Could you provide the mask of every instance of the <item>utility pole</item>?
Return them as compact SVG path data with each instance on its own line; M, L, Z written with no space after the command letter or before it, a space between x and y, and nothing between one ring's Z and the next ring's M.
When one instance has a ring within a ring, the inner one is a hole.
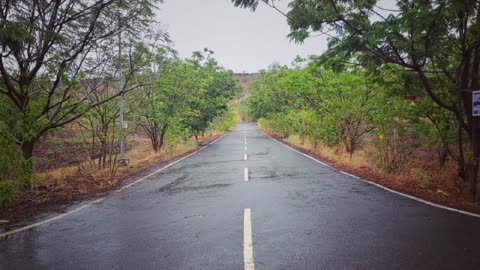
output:
M121 156L118 162L118 166L124 166L128 165L128 160L126 157L125 134L126 123L124 121L124 109L123 76L123 69L121 61L122 55L122 43L121 32L120 30L118 36L119 50L118 54L119 64L119 91L123 93L119 96L119 100L120 104L119 103L120 125L120 152Z

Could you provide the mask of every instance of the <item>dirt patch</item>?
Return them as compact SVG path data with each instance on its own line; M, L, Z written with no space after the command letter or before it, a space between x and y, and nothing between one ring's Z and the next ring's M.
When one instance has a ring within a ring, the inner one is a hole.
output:
M208 144L218 138L220 134L199 139L194 146L179 147L177 151L173 151L169 154L165 153L161 154L146 153L150 143L146 141L144 144L136 143L139 149L137 152L127 155L131 160L130 165L119 169L114 178L108 177L107 173L101 171L97 172L93 179L86 179L81 177L75 173L69 173L75 168L65 169L65 168L55 172L45 172L46 178L35 188L19 194L13 205L8 209L4 209L0 208L0 220L8 220L8 224L0 225L0 229L8 230L14 227L22 226L25 223L34 219L39 219L53 212L61 212L72 205L83 201L107 196L117 189L132 182L139 177L143 176L173 160L181 158L191 153ZM57 176L64 172L70 172L65 174L60 181ZM142 144L145 148L139 148Z
M458 209L464 210L475 213L480 214L480 202L474 200L473 198L454 192L447 194L433 185L429 188L421 188L418 184L421 180L410 177L402 176L397 176L379 172L374 170L370 167L363 166L359 167L352 166L348 164L341 163L337 160L331 158L327 158L310 149L289 143L279 136L263 130L272 137L301 152L314 157L328 164L338 171L344 171L353 174L369 181L377 183L394 190L420 198L424 199L431 202Z

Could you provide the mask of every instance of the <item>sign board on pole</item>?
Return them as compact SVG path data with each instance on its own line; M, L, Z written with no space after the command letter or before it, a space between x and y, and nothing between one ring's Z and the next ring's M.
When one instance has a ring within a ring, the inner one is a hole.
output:
M480 117L480 90L476 91L473 91L472 94L473 108L472 112L473 116Z

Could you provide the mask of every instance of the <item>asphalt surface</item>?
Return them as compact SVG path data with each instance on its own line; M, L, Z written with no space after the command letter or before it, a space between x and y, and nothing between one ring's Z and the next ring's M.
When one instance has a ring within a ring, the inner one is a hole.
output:
M269 138L253 124L240 124L230 133L205 149L134 186L111 196L100 202L58 220L0 240L0 269L245 269L244 244L244 210L251 209L252 248L255 269L328 269L343 270L368 269L480 269L480 219L429 206L388 192L328 168L292 151ZM247 183L244 175L245 167L249 173ZM244 153L248 153L248 160L244 160ZM247 143L245 152L244 135Z

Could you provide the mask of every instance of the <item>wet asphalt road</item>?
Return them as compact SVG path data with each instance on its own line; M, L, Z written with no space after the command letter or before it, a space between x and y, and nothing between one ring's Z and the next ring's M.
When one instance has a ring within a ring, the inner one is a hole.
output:
M80 211L45 225L0 240L0 269L244 269L244 208L251 208L254 269L334 269L339 270L374 269L480 269L480 219L432 207L388 192L332 170L292 151L269 138L253 124L239 124L235 130L207 148L134 186ZM244 181L244 168L249 169L249 182ZM247 151L243 147L246 133ZM248 161L244 160L244 153L248 153Z

